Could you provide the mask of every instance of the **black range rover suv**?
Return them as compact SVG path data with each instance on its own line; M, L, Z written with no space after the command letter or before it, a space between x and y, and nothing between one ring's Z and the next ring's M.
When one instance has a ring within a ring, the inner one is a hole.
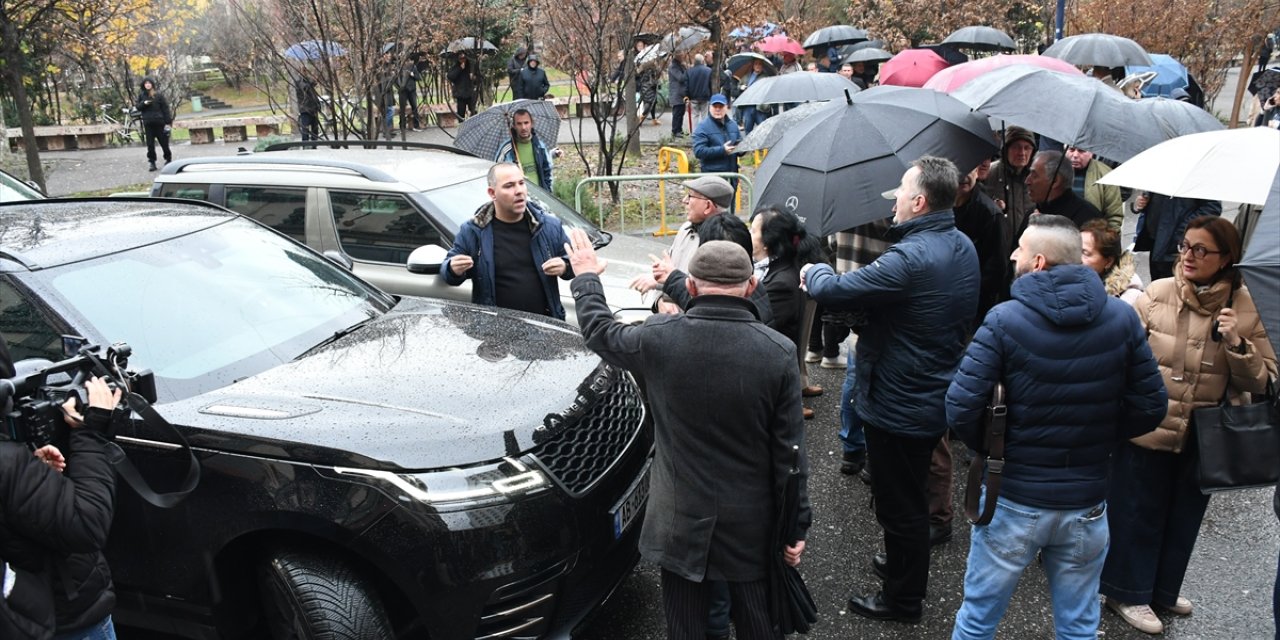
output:
M128 342L133 349L131 366L155 371L159 412L186 435L203 471L199 487L171 510L152 507L121 482L108 554L119 597L117 622L192 637L311 637L320 626L339 631L333 638L567 638L633 569L653 436L636 382L587 351L574 327L552 320L463 303L386 295L293 240L221 208L184 201L112 199L0 205L0 330L22 373L63 358L61 335L81 336L94 343ZM115 434L128 456L159 491L176 486L188 464L171 435L136 418Z

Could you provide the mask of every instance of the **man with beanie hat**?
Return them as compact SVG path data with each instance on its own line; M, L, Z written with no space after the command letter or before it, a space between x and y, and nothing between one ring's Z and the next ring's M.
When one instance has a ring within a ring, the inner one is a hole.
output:
M1021 127L1011 126L1006 129L1000 159L992 164L989 174L982 184L984 192L995 201L1003 213L1002 225L1002 255L1009 255L1017 245L1017 233L1023 228L1025 219L1036 207L1029 194L1026 183L1037 146L1035 134ZM1007 299L1012 273L1010 270L1001 289L1000 300Z
M568 254L576 276L571 286L586 345L607 362L638 374L647 381L645 392L654 417L655 449L648 504L639 542L641 557L660 566L668 638L675 640L706 640L711 580L728 582L737 637L746 640L782 640L770 615L767 581L769 564L779 553L792 566L799 564L810 519L800 381L795 346L790 339L758 322L754 305L745 298L757 288L751 260L744 248L729 241L711 241L700 247L690 261L687 285L694 298L685 314L652 316L639 326L615 321L597 274L603 270L586 233L573 229ZM783 525L791 532L775 547L779 491L794 468L800 473L797 519Z

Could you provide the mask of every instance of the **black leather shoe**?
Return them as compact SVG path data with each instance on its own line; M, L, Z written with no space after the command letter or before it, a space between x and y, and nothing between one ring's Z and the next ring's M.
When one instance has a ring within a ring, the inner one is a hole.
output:
M858 474L859 479L865 484L869 486L872 483L871 474L868 467L865 467L859 471Z
M930 534L930 546L937 546L951 541L953 536L953 530L950 524L944 525L935 525L931 524L929 528Z
M888 580L887 565L887 555L883 553L878 553L873 556L871 563L873 573L882 580Z
M849 611L872 620L893 621L915 624L920 622L922 618L922 608L918 606L912 610L904 609L891 606L884 602L882 593L869 596L853 596L849 598L848 603Z
M845 475L856 475L860 473L865 466L865 451L856 451L843 453L840 471Z

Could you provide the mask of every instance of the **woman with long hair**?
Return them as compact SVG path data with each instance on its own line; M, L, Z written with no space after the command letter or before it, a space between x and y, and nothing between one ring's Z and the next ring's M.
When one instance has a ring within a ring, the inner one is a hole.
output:
M1143 292L1142 280L1136 275L1136 268L1132 255L1121 248L1119 233L1109 227L1104 219L1096 219L1090 221L1081 227L1082 247L1082 263L1098 273L1108 294L1132 305L1136 302Z
M1198 487L1199 455L1193 409L1217 405L1225 396L1234 404L1248 401L1248 394L1265 392L1267 380L1277 374L1276 356L1266 336L1253 301L1236 267L1243 251L1235 225L1217 216L1201 216L1190 221L1180 242L1173 277L1152 282L1135 305L1169 393L1169 411L1157 430L1123 444L1112 458L1112 476L1108 499L1111 544L1101 579L1101 591L1107 598L1107 605L1132 626L1146 633L1162 633L1164 626L1151 607L1179 615L1190 615L1194 603L1180 593L1183 580L1209 499Z
M790 212L767 206L756 210L752 217L751 228L753 252L759 284L766 291L773 316L769 326L791 339L796 346L798 363L804 388L810 387L804 358L808 339L807 330L812 324L814 305L800 286L800 265L811 262L825 262L825 257L818 238L809 235L798 217ZM805 408L805 418L813 417L813 409Z

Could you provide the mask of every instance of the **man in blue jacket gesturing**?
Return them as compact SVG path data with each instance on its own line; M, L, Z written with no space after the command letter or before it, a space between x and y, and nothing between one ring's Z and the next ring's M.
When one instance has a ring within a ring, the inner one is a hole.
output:
M529 199L524 175L519 165L511 163L496 163L488 172L488 191L491 201L481 206L472 219L463 224L448 255L441 265L440 274L448 285L457 286L470 277L473 281L472 302L518 310L565 319L565 311L559 297L557 278L572 279L573 275L563 250L568 240L558 219L545 213Z
M1099 581L1109 542L1106 501L1110 455L1119 443L1155 429L1167 412L1167 394L1139 318L1129 305L1107 293L1096 273L1081 264L1081 236L1071 219L1054 215L1034 215L1012 256L1017 266L1011 300L991 308L970 344L946 396L947 423L975 451L984 452L983 415L997 381L1005 383L1007 408L1003 479L991 522L974 526L964 586L964 601L957 615L952 640L991 639L1025 567L1041 552L1051 592L1057 639L1096 638L1100 616Z
M868 322L859 335L855 366L858 385L854 406L865 427L876 516L884 531L885 562L871 562L884 584L880 594L850 597L849 611L872 619L920 622L928 578L930 545L927 481L932 452L946 429L943 398L962 354L979 296L979 269L976 251L968 238L955 227L953 209L960 173L949 160L926 156L914 162L893 194L894 225L888 234L895 243L868 266L837 276L829 265L805 265L801 275L813 299L830 309L866 309Z

